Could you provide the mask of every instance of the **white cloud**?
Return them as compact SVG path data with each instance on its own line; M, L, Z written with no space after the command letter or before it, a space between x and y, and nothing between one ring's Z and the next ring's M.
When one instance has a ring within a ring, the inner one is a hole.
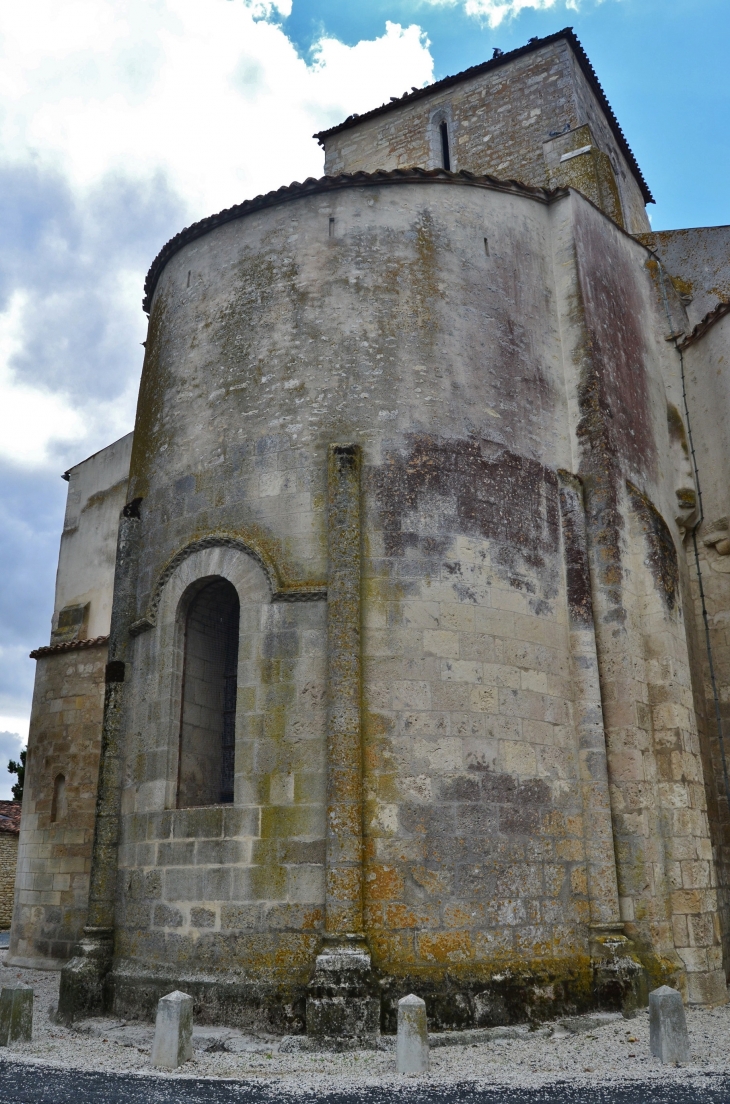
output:
M437 6L463 6L465 13L487 23L492 28L498 27L504 20L518 16L525 9L544 10L552 8L559 4L563 4L567 9L578 10L579 0L425 0L425 2Z
M62 503L61 472L132 428L146 322L140 308L146 268L165 241L187 223L259 193L322 172L324 155L311 135L355 112L361 113L434 78L429 46L419 27L387 23L380 37L350 47L324 36L307 64L277 21L290 13L291 0L27 0L0 4L0 211L4 241L0 254L0 462L3 466L1 559L6 586L0 593L0 705L6 713L22 715L32 682L31 648L47 640Z
M61 394L18 382L15 378L11 365L13 357L21 351L29 297L23 289L15 289L6 311L0 315L0 407L3 425L0 437L0 456L20 464L41 464L46 460L49 442L55 438L84 438L85 431L82 419Z
M186 223L261 192L322 172L322 152L310 136L355 111L362 112L433 78L432 59L420 28L387 23L382 36L350 47L328 37L318 41L310 65L300 56L275 18L290 13L291 0L63 0L27 0L0 7L0 171L23 169L61 181L68 192L63 216L50 218L43 243L19 247L26 263L33 248L52 256L57 272L55 287L39 287L47 267L39 258L36 286L15 272L0 283L0 455L18 464L39 464L63 454L63 442L74 443L73 461L131 428L144 322L139 309L145 269L166 237ZM147 196L149 212L130 209L112 217L99 198L125 186ZM139 222L154 215L154 196L166 197L167 208L133 256L125 256L125 237L139 236ZM68 253L68 268L58 263ZM36 223L48 212L36 211Z
M239 0L64 0L27 0L23 5L5 5L0 16L0 99L6 106L0 121L0 145L7 159L29 159L62 171L77 189L98 184L110 171L148 178L161 170L198 216L297 177L321 173L321 154L311 137L313 131L356 111L363 111L432 78L432 60L419 28L388 23L381 38L349 47L329 38L319 41L313 66L303 61L279 25L257 17L277 9L285 15L288 3L243 3Z

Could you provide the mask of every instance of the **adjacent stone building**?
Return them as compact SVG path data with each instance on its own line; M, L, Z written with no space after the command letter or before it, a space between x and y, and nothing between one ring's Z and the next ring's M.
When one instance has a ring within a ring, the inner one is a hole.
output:
M361 1040L393 1027L397 1000L411 990L425 997L432 1026L486 1025L588 1008L632 1006L666 980L699 1004L725 1001L728 940L728 786L723 737L730 681L727 466L727 229L652 235L643 207L652 197L579 42L565 30L320 133L327 175L243 203L184 230L154 260L144 294L150 323L134 434L72 471L51 644L39 651L10 960L49 966L64 960L59 1014L67 1019L112 1006L120 1016L150 1015L158 996L177 987L195 995L197 1017Z
M13 909L14 894L21 813L21 803L0 800L0 930L6 930L10 928Z

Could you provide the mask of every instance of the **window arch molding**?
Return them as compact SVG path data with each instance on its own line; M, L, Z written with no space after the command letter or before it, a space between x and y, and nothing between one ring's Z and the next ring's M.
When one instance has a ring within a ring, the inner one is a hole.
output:
M247 657L255 647L254 638L262 632L266 608L272 604L272 592L268 576L259 562L245 549L217 544L192 551L176 563L161 586L154 623L135 638L132 663L137 675L131 721L137 734L137 754L145 763L137 777L129 764L126 806L139 812L177 808L186 617L192 603L210 581L221 579L231 583L239 597L239 624L238 685L245 685Z
M446 139L450 171L458 171L455 136L456 129L450 102L439 104L429 113L429 136L430 158L429 168L444 168L443 128L445 128Z
M327 595L326 583L319 581L306 581L292 580L285 566L280 566L274 561L260 542L249 537L224 532L209 534L180 548L162 569L156 580L144 615L131 625L130 632L133 637L156 626L160 604L165 589L178 570L190 557L209 550L229 548L242 552L258 564L267 580L272 601L312 601L325 600Z

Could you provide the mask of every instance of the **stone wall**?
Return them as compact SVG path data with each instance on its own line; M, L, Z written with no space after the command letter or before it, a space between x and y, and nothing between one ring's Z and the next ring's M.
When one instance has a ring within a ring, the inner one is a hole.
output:
M125 502L131 443L131 433L68 471L69 491L60 548L50 643L30 653L37 663L28 745L13 924L8 962L20 965L55 967L71 956L86 919L97 788L105 677L119 515Z
M5 930L10 927L13 910L13 901L18 851L18 834L6 832L0 832L0 930Z
M717 226L658 231L640 235L640 240L656 253L662 261L676 290L684 298L687 314L688 330L700 323L702 319L720 304L730 302L730 226Z
M703 699L709 768L706 773L710 809L713 815L713 837L720 888L720 919L723 933L726 965L730 962L730 640L727 627L730 604L730 498L726 476L730 446L728 434L728 364L730 360L730 316L726 315L697 340L682 348L691 425L702 496L702 520L696 531L696 558L693 541L687 542L696 619L698 696ZM711 677L703 612L703 595L715 685Z
M607 162L607 179L612 177L612 186L604 190L588 185L587 194L613 218L618 213L631 233L649 230L641 189L567 41L561 38L491 70L393 108L382 114L323 137L326 174L419 166L430 169L443 166L439 128L444 121L448 129L452 171L463 170L545 186L562 184L561 176L550 169L550 155L556 135L573 144L560 148L560 156L585 145L586 137L581 128L590 130L587 140ZM611 187L619 203L614 204Z
M126 489L132 441L131 432L66 472L69 484L67 503L60 546L52 629L52 644L108 634L111 609L115 556L119 514L126 500Z
M30 726L9 960L11 964L42 968L55 968L69 958L85 924L95 814L107 643L92 643L38 657ZM65 779L66 806L53 810L55 782L60 775Z

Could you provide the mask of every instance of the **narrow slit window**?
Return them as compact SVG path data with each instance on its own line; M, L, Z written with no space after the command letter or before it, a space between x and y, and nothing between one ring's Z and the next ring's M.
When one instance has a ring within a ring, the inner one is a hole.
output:
M55 777L53 792L51 812L51 822L54 823L64 818L67 813L66 786L65 775L59 774Z
M189 288L191 284L191 272L189 269L187 276L187 288Z
M451 163L449 145L448 127L446 122L442 122L439 127L441 144L442 160L442 165L445 170L450 171L451 169Z
M335 218L330 216L329 221L329 237L332 238L335 236Z
M217 579L205 586L191 602L186 619L178 788L178 807L183 808L233 802L234 793L235 735L239 624L240 610L237 592L231 583L223 579Z
M486 255L489 256L490 252L489 247L489 242L487 237L484 237L484 250Z

